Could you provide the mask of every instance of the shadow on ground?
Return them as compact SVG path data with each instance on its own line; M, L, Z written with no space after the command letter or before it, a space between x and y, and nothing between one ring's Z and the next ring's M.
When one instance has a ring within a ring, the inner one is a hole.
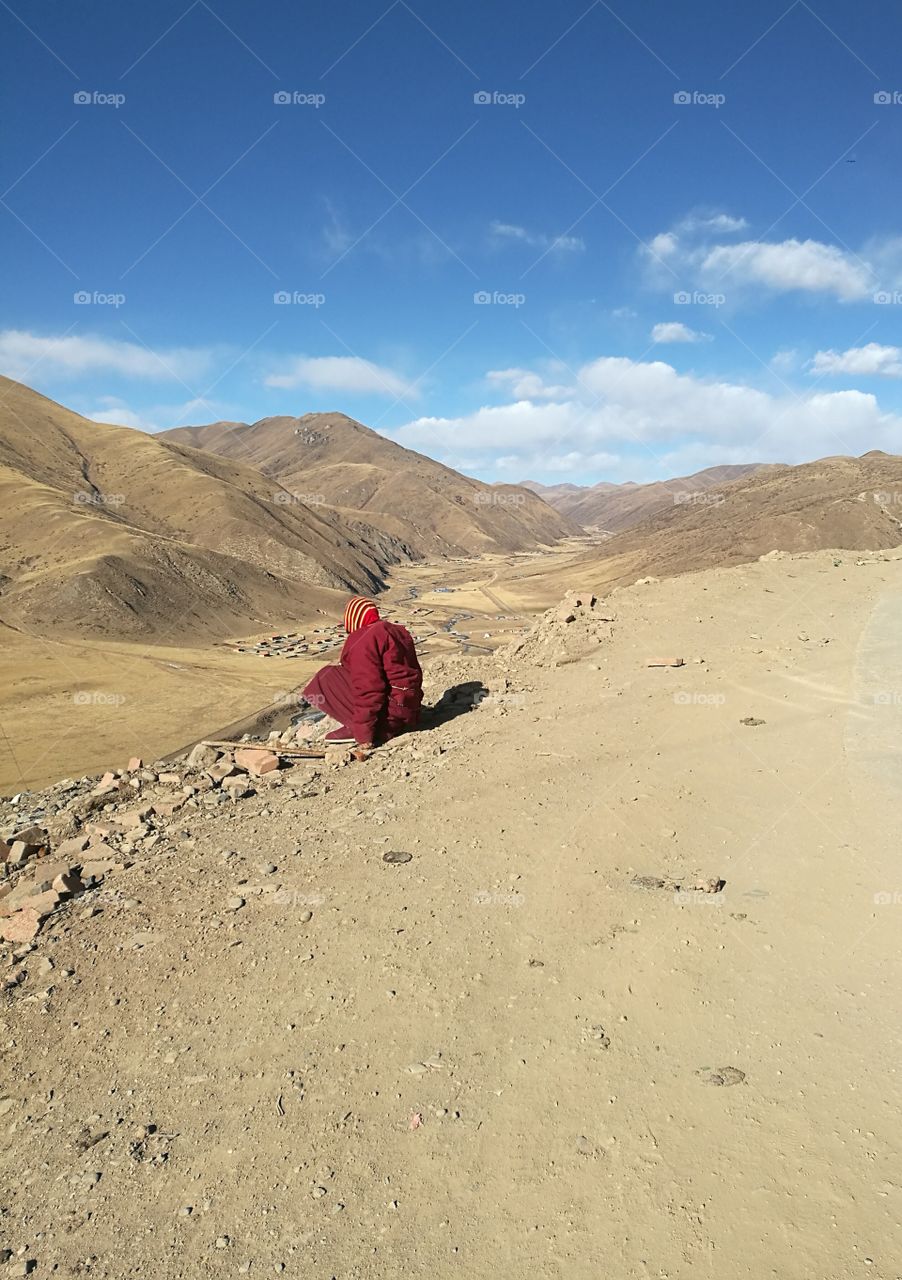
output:
M462 682L447 689L433 706L423 706L418 731L427 731L438 727L474 709L489 693L488 689L480 680Z

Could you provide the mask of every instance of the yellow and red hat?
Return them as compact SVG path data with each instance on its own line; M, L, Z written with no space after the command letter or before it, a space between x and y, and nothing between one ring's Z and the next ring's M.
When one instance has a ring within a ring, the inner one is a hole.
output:
M375 602L371 599L363 597L353 597L347 604L344 614L344 627L349 634L371 623L379 620L380 616Z

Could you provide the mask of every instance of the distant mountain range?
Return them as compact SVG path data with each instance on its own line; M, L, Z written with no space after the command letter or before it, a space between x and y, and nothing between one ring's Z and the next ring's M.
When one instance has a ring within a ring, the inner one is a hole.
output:
M568 483L548 487L532 481L522 481L522 486L534 492L568 518L587 529L615 533L637 524L683 501L690 501L693 495L724 485L761 469L762 463L715 466L685 477L644 484L629 482L619 484L603 482L588 487Z
M653 515L605 540L602 544L554 566L540 585L546 596L562 591L578 581L595 590L631 583L644 576L671 577L691 571L747 563L773 551L800 552L832 549L849 552L895 548L902 545L902 458L873 450L860 458L839 456L801 465L762 467L730 483L696 488L677 500L673 497ZM520 580L528 580L530 570L527 566ZM541 567L536 566L537 586Z

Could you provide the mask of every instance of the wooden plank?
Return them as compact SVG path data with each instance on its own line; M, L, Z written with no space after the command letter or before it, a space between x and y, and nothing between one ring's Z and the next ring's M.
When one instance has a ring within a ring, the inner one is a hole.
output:
M295 756L303 758L325 758L326 749L310 747L304 748L296 748L277 743L263 743L217 740L204 740L202 745L218 748L233 750L239 749L264 750L280 756Z

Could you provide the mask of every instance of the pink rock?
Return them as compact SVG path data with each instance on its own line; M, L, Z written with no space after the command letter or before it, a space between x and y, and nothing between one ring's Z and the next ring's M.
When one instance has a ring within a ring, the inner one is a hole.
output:
M255 748L241 748L235 752L235 764L255 776L262 776L279 768L279 757L267 749Z
M61 843L55 852L57 857L61 860L65 860L69 858L74 858L88 847L89 841L88 835L79 835L68 839Z
M82 891L84 887L80 877L75 873L71 871L66 871L61 873L54 878L51 886L52 890L59 894L74 894Z
M18 911L3 922L0 926L0 935L5 941L21 943L30 941L39 933L41 926L41 915L30 906Z
M133 757L128 761L127 770L130 773L143 768L143 760L137 757Z

